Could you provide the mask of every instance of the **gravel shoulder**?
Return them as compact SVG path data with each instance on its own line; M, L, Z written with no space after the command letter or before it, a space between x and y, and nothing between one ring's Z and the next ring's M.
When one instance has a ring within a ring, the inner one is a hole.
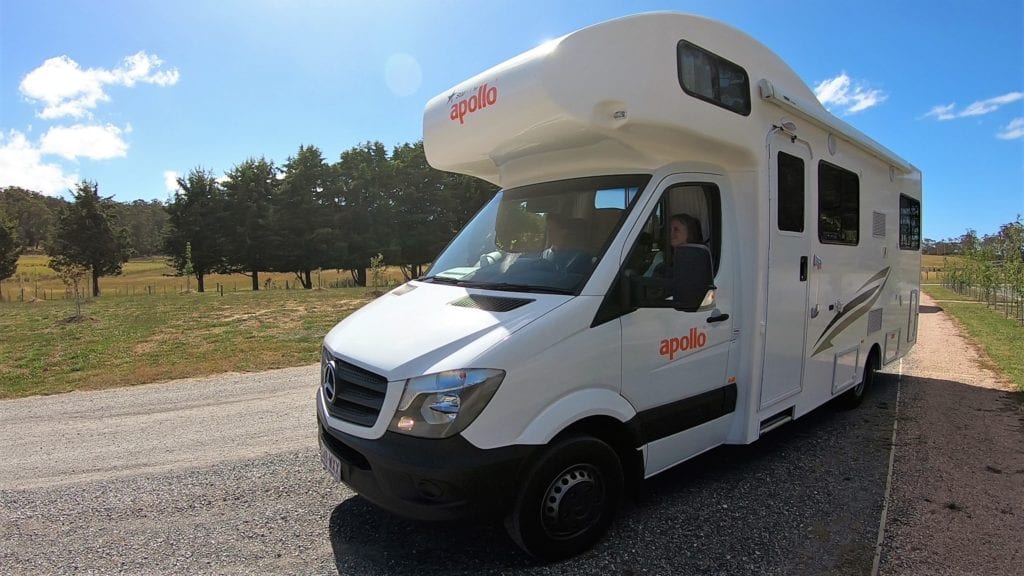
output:
M0 487L7 489L34 488L170 471L296 450L316 443L315 413L311 410L318 376L317 365L248 374L233 374L98 391L75 392L0 402Z
M1024 404L1011 385L992 369L974 344L967 340L958 324L926 294L922 295L918 343L904 362L899 417L890 502L879 573L885 575L913 575L1020 574L1024 568L1024 444Z

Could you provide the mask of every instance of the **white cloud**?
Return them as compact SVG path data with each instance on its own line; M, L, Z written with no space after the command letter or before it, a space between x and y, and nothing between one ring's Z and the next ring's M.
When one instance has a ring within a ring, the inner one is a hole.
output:
M179 174L175 171L171 170L163 171L164 184L167 191L172 194L177 193L180 189L177 180L179 178Z
M951 104L943 106L935 106L929 112L925 114L925 117L933 116L942 121L951 120L957 118L985 115L995 111L1008 104L1024 99L1024 92L1011 92L1006 94L987 99L974 102L967 106L959 112L955 112L955 104Z
M56 164L43 162L41 150L30 143L24 134L12 129L6 137L0 132L0 187L15 186L53 196L58 195L75 185L79 179L78 173L65 174L62 167Z
M54 119L69 116L75 118L89 117L93 109L101 102L111 100L103 87L107 85L134 86L137 82L166 86L175 84L180 76L178 69L158 70L164 63L159 57L142 52L127 57L114 69L93 68L82 69L78 63L65 55L49 59L25 76L19 86L21 93L31 100L44 103L44 109L37 115L44 119Z
M1011 140L1024 138L1024 117L1018 117L1011 121L997 136L1000 139L1007 140Z
M955 104L951 104L947 105L938 105L933 107L929 112L925 114L925 117L933 116L942 121L950 120L956 118L956 115L953 111L955 107Z
M888 96L880 90L868 88L864 83L859 81L855 82L843 71L839 76L820 82L814 89L815 95L822 104L831 111L834 107L844 114L853 114L870 108L886 100Z
M965 108L959 115L964 117L982 115L992 112L1007 104L1017 101L1024 97L1024 93L1020 92L1012 92L1010 93L981 101L976 101Z
M56 154L70 160L75 160L79 157L100 160L127 156L128 144L121 138L122 130L116 126L108 124L104 126L95 125L89 126L79 124L68 127L52 127L41 137L40 150L46 154Z

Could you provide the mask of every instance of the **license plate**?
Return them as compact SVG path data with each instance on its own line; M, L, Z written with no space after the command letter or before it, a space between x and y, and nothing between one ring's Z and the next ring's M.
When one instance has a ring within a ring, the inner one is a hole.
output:
M336 481L342 481L341 462L321 441L320 444L320 455L321 461L324 467Z

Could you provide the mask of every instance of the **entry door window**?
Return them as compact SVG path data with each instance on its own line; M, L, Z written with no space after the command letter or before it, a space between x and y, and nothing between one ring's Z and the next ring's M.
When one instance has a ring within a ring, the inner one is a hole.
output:
M804 231L804 192L805 188L804 179L804 161L800 158L779 151L777 164L778 188L777 226L779 231L785 231L801 233Z

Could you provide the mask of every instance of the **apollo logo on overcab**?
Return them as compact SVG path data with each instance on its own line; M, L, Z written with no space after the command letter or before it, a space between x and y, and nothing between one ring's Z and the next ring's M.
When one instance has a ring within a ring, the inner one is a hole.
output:
M454 96L461 98L451 106L450 117L452 121L458 120L461 126L465 123L465 117L473 113L495 104L498 99L498 88L485 83L474 90L468 98L464 97L466 93L454 94L449 99L450 102Z

